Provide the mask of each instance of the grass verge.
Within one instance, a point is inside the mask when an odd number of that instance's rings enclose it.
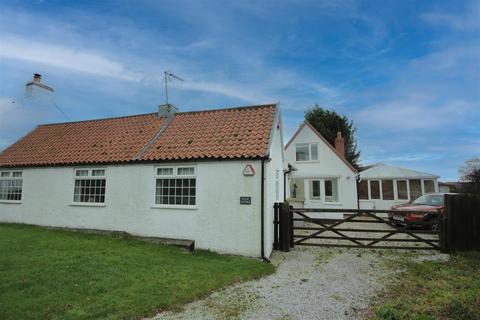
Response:
[[[26,225],[0,224],[0,319],[128,319],[154,315],[158,310],[177,309],[184,304],[204,296],[212,291],[236,282],[260,277],[274,272],[274,266],[253,259],[231,256],[220,255],[204,251],[198,251],[191,253],[179,248],[148,243],[123,237],[87,234],[47,229]]]
[[[451,260],[444,262],[429,261],[419,262],[410,256],[398,257],[387,260],[390,268],[401,270],[387,286],[386,292],[377,298],[378,302],[371,309],[370,317],[374,319],[397,320],[409,319],[414,320],[444,319],[467,320],[480,319],[480,252],[470,252],[450,256]]]

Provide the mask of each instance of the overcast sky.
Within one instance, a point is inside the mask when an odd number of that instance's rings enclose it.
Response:
[[[171,102],[184,111],[273,102],[280,102],[287,139],[303,119],[304,111],[316,102],[352,119],[356,127],[362,163],[384,162],[440,175],[443,180],[457,180],[459,167],[467,158],[480,157],[480,1],[153,1],[17,1],[1,0],[0,5],[0,151],[40,123],[66,121],[66,117],[55,108],[54,102],[73,120],[78,120],[152,112],[164,101],[163,70],[170,70],[187,81],[171,83]],[[25,85],[34,72],[41,73],[45,83],[55,88],[52,99],[25,98]]]

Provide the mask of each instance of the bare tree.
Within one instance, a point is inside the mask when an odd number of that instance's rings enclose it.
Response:
[[[474,158],[472,159],[466,160],[464,165],[459,169],[460,175],[460,180],[462,183],[461,191],[467,193],[480,194],[480,158]]]

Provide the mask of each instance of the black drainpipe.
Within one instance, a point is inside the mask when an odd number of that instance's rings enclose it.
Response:
[[[287,174],[291,173],[293,170],[293,166],[290,164],[288,164],[288,170],[284,171],[284,203],[286,200],[286,196],[287,198],[286,191],[286,182],[287,184],[286,180]]]
[[[265,198],[264,194],[265,190],[264,186],[265,180],[264,182],[265,176],[265,171],[264,164],[266,159],[262,159],[261,162],[261,256],[262,260],[266,262],[270,262],[270,261],[266,256],[265,258],[264,237],[264,232],[265,234],[264,227],[264,219],[265,211],[264,213],[265,202]]]
[[[356,186],[357,202],[357,209],[360,210],[359,199],[359,194],[358,185],[361,179],[359,174],[358,174],[355,176],[356,180]]]

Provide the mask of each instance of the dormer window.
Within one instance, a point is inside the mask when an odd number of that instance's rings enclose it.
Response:
[[[300,144],[296,144],[296,161],[314,161],[318,160],[318,144],[316,143],[298,143]]]

